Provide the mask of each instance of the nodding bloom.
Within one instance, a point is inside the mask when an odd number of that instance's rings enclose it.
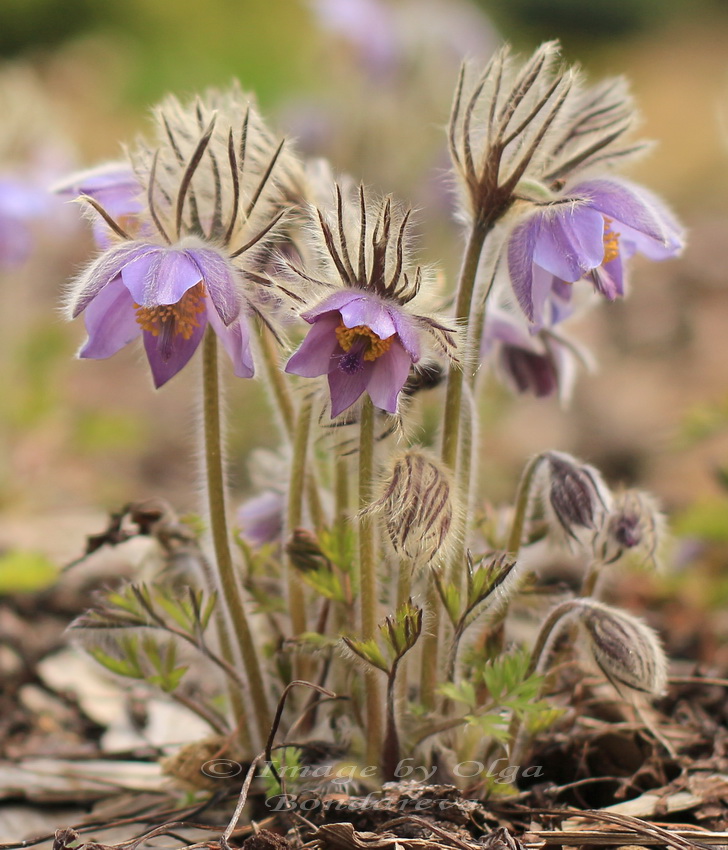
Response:
[[[431,341],[444,354],[453,358],[456,345],[455,332],[434,318],[414,312],[412,305],[429,276],[420,266],[414,266],[407,243],[410,213],[394,207],[390,198],[376,203],[367,197],[362,186],[359,190],[358,204],[345,202],[337,186],[335,221],[331,222],[321,210],[316,211],[317,233],[321,243],[321,268],[309,272],[287,263],[289,270],[308,282],[337,289],[300,315],[313,327],[287,364],[285,371],[305,377],[328,376],[332,419],[349,409],[366,391],[376,406],[390,413],[397,413],[399,397],[409,376],[412,365],[420,362],[426,342]]]
[[[136,232],[145,224],[143,217],[144,205],[143,199],[144,191],[130,163],[121,161],[107,163],[97,167],[73,174],[54,186],[53,191],[61,197],[74,198],[81,196],[94,199],[128,234],[140,235]],[[93,222],[93,232],[96,243],[102,249],[109,248],[112,244],[114,234],[103,217],[97,216]],[[154,231],[147,225],[147,235]]]
[[[480,352],[482,359],[492,361],[501,380],[513,390],[519,393],[530,393],[539,398],[557,395],[562,404],[567,404],[571,398],[578,364],[592,369],[592,359],[588,352],[552,328],[544,328],[535,334],[530,331],[523,319],[495,307],[488,310],[485,320]]]
[[[78,354],[82,358],[104,359],[141,335],[157,388],[183,368],[197,349],[208,323],[218,335],[233,363],[236,376],[251,377],[254,370],[241,290],[246,283],[266,283],[265,279],[243,266],[243,256],[256,247],[262,247],[282,215],[283,192],[293,193],[294,169],[282,142],[277,146],[253,107],[237,89],[223,95],[211,95],[186,107],[171,97],[156,110],[157,144],[151,147],[141,144],[131,156],[131,165],[144,202],[141,212],[132,208],[139,199],[128,172],[109,173],[92,175],[84,201],[104,220],[114,238],[109,248],[77,279],[67,302],[72,318],[83,312],[89,337]],[[135,214],[132,234],[124,227],[124,215]],[[120,222],[104,204],[101,197],[121,211]],[[256,311],[249,298],[245,306]]]
[[[598,470],[591,466],[583,464],[567,453],[550,451],[541,456],[540,466],[535,481],[549,529],[558,538],[565,535],[567,540],[578,541],[581,531],[595,531],[601,526],[612,505],[612,497]]]
[[[654,497],[647,493],[635,490],[625,490],[616,496],[612,507],[594,538],[594,549],[596,556],[606,563],[613,563],[629,552],[642,556],[643,560],[657,567],[659,563],[659,551],[665,540],[665,520]]]
[[[244,502],[237,510],[237,521],[241,534],[254,545],[259,546],[281,540],[283,534],[285,519],[286,500],[283,494],[276,490],[268,489]]]
[[[661,200],[644,188],[612,177],[586,180],[562,190],[555,199],[536,204],[535,209],[513,230],[508,242],[508,267],[514,292],[526,317],[537,326],[557,320],[571,300],[571,284],[585,278],[590,280],[595,290],[610,301],[625,294],[625,261],[638,251],[654,261],[677,256],[683,248],[683,230]]]

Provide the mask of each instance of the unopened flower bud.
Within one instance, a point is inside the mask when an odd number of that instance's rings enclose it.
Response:
[[[656,633],[641,620],[623,611],[592,600],[584,600],[580,606],[579,620],[586,632],[593,657],[610,682],[619,690],[637,691],[659,696],[665,689],[667,663],[663,648]]]
[[[567,453],[551,452],[546,455],[545,485],[543,493],[545,510],[550,513],[569,537],[575,538],[578,529],[594,529],[601,525],[602,520],[609,508],[611,500],[610,494],[599,473],[594,467],[581,464]]]
[[[643,555],[646,561],[656,562],[656,554],[664,534],[664,519],[653,497],[646,493],[634,490],[628,490],[619,494],[615,499],[612,509],[606,517],[594,541],[595,554],[606,563],[613,563],[629,550]]]
[[[309,530],[302,528],[295,528],[286,546],[286,550],[294,567],[302,572],[307,572],[323,568],[330,568],[330,562],[323,552],[315,535]]]
[[[449,475],[442,465],[420,450],[411,450],[395,458],[389,475],[385,483],[385,493],[371,508],[382,513],[391,542],[397,554],[418,562],[428,563],[443,549],[450,535],[454,508],[453,486]]]

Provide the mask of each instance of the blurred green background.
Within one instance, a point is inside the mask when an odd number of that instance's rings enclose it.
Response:
[[[554,400],[512,399],[494,384],[483,393],[483,493],[494,502],[512,496],[517,471],[529,454],[547,446],[573,452],[604,468],[607,477],[653,489],[668,507],[696,523],[728,531],[722,468],[728,463],[728,304],[725,293],[728,258],[728,7],[717,0],[533,0],[378,0],[376,15],[347,24],[343,18],[362,4],[348,0],[312,3],[301,0],[130,0],[122,4],[83,0],[0,0],[0,172],[26,169],[37,152],[59,172],[120,156],[120,144],[146,129],[148,108],[168,91],[184,96],[235,77],[256,94],[271,123],[297,138],[306,156],[329,156],[335,169],[417,205],[426,259],[439,263],[450,282],[456,277],[462,235],[451,217],[443,130],[461,57],[483,62],[504,38],[525,52],[544,39],[561,38],[568,59],[582,64],[590,78],[627,74],[644,116],[642,134],[660,143],[629,175],[663,194],[691,229],[690,248],[681,260],[652,266],[635,262],[631,299],[594,312],[575,331],[602,362],[598,375],[581,375],[571,410],[563,411]],[[154,394],[140,351],[133,346],[106,362],[72,360],[83,337],[82,323],[64,324],[58,309],[65,280],[92,255],[91,241],[68,220],[38,233],[38,248],[21,268],[2,271],[0,436],[5,447],[0,462],[0,547],[40,546],[59,558],[72,557],[102,510],[133,499],[164,495],[183,511],[197,506],[194,382],[180,378]],[[254,382],[236,381],[229,390],[232,484],[237,497],[250,490],[246,461],[251,447],[276,445],[264,391]],[[439,396],[424,411],[425,428],[433,429]]]

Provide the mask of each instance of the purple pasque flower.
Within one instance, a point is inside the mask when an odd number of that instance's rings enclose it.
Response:
[[[656,261],[679,255],[684,243],[684,230],[659,198],[642,187],[610,177],[586,180],[563,190],[557,199],[540,205],[512,231],[508,245],[508,264],[512,285],[519,304],[529,321],[538,326],[562,319],[571,299],[571,284],[584,278],[591,280],[595,290],[610,301],[625,294],[625,260],[638,252]],[[550,316],[548,307],[557,314]]]
[[[331,401],[331,416],[334,418],[355,403],[366,390],[376,406],[390,413],[396,413],[399,394],[408,378],[411,366],[421,359],[421,347],[416,322],[393,303],[389,304],[375,294],[353,289],[334,293],[312,309],[302,314],[302,318],[313,326],[304,341],[288,362],[285,371],[305,377],[328,376]]]
[[[281,217],[285,176],[292,168],[281,144],[277,147],[250,104],[236,90],[226,95],[214,96],[187,108],[170,98],[157,112],[159,128],[157,148],[140,147],[132,156],[132,168],[111,168],[86,175],[78,185],[88,193],[82,197],[105,223],[114,240],[108,249],[80,276],[68,301],[72,318],[83,312],[89,337],[78,354],[83,358],[102,359],[110,356],[138,336],[142,337],[156,387],[162,386],[188,362],[196,350],[208,325],[216,333],[232,360],[236,376],[251,377],[254,371],[242,294],[243,286],[260,277],[243,266],[243,254],[262,244]],[[124,216],[133,216],[133,235],[124,228]]]
[[[521,318],[496,307],[488,310],[485,320],[480,352],[481,358],[493,363],[497,374],[505,384],[517,393],[530,393],[539,398],[557,395],[562,404],[568,404],[572,394],[578,365],[593,369],[592,356],[575,343],[551,328],[543,328],[534,334]]]
[[[237,510],[237,521],[241,534],[255,546],[260,546],[282,540],[285,522],[285,516],[286,500],[283,494],[277,490],[268,489],[244,502]]]
[[[366,391],[376,406],[390,413],[397,413],[399,398],[413,365],[419,361],[427,338],[432,339],[442,352],[452,357],[456,346],[454,331],[434,318],[413,312],[411,303],[419,294],[423,280],[422,267],[413,267],[407,242],[410,212],[393,208],[391,200],[373,201],[359,188],[358,204],[345,204],[337,185],[336,220],[331,224],[320,210],[316,212],[322,247],[322,267],[308,272],[287,263],[288,268],[304,280],[330,287],[333,279],[337,279],[338,289],[300,315],[312,326],[303,342],[287,363],[286,372],[306,377],[328,376],[332,419],[349,409]],[[350,243],[358,246],[355,257],[349,251]]]
[[[30,181],[6,175],[0,177],[0,268],[13,268],[22,264],[31,253],[33,245],[32,226],[33,222],[46,216],[52,208],[51,199],[46,192]]]
[[[527,326],[522,318],[499,308],[490,308],[486,316],[480,350],[481,358],[492,362],[498,375],[505,384],[518,393],[530,393],[540,398],[557,395],[562,404],[568,404],[572,394],[578,365],[592,370],[594,363],[590,353],[552,327],[542,328],[536,332]]]
[[[73,174],[56,184],[51,190],[59,196],[74,199],[80,196],[94,199],[127,233],[135,233],[145,225],[141,215],[144,209],[143,195],[144,189],[129,162],[108,162],[100,166]],[[113,233],[104,219],[97,215],[93,221],[93,230],[95,241],[100,248],[105,249],[111,246]],[[146,225],[147,236],[151,234],[151,228]]]
[[[224,254],[197,237],[188,236],[173,246],[163,246],[143,240],[125,241],[114,246],[92,265],[80,282],[73,303],[72,317],[78,316],[83,310],[88,338],[79,353],[80,358],[103,359],[111,356],[135,338],[142,337],[156,388],[160,387],[184,367],[195,352],[209,323],[220,338],[233,363],[235,374],[240,377],[252,377],[254,369],[245,319],[240,314],[238,271]]]

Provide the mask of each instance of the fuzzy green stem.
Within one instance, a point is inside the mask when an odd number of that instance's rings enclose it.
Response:
[[[580,597],[586,597],[597,598],[596,590],[598,581],[601,576],[601,569],[603,565],[601,561],[597,559],[593,559],[587,567],[580,592]]]
[[[378,595],[376,567],[376,547],[374,519],[368,511],[373,499],[374,439],[375,411],[370,398],[366,396],[362,407],[360,427],[359,460],[359,551],[361,630],[364,640],[375,638],[377,633],[377,609]],[[379,764],[383,732],[382,692],[378,672],[373,669],[365,673],[367,729],[367,765]]]
[[[350,523],[350,488],[351,468],[350,459],[337,451],[334,463],[334,493],[335,507],[334,526],[337,544],[337,550],[340,556],[344,557],[349,545]],[[350,612],[346,610],[347,606],[340,605],[335,608],[335,619],[334,623],[337,634],[350,624]],[[351,575],[346,571],[343,576],[345,598],[351,601]]]
[[[302,524],[304,490],[306,475],[306,460],[309,440],[312,406],[310,401],[304,401],[299,410],[294,436],[288,494],[287,526],[289,535]],[[305,597],[302,584],[298,579],[295,568],[289,559],[288,576],[289,610],[293,637],[306,631]]]
[[[514,515],[507,544],[507,551],[517,557],[521,547],[533,479],[538,468],[544,459],[544,454],[539,454],[531,459],[525,467],[519,482],[516,498]]]
[[[233,628],[246,674],[259,738],[264,741],[270,728],[271,717],[266,696],[265,685],[242,597],[241,591],[234,571],[227,525],[222,443],[220,392],[217,357],[217,338],[211,328],[205,334],[203,345],[203,406],[206,478],[210,527],[215,557],[216,578],[220,591],[220,604],[224,606]]]
[[[436,582],[435,573],[431,572],[428,578],[428,585],[426,594],[425,609],[427,613],[427,628],[421,639],[420,697],[420,701],[425,708],[433,709],[435,701],[435,691],[439,680],[437,659],[438,657],[441,622],[440,609],[441,601]]]
[[[539,632],[531,654],[531,659],[524,678],[526,679],[535,674],[543,672],[548,658],[547,650],[551,643],[556,628],[570,612],[584,604],[580,599],[571,599],[558,604],[548,615]],[[523,756],[527,738],[522,729],[522,720],[518,715],[514,715],[509,728],[509,736],[511,743],[510,759],[512,764],[521,764],[519,759]],[[540,699],[542,692],[541,686],[534,699]]]
[[[278,352],[275,341],[271,333],[267,328],[260,326],[259,331],[260,349],[265,370],[283,426],[285,433],[289,438],[293,433],[295,428],[295,407],[279,363]]]
[[[544,459],[544,454],[539,454],[532,458],[525,467],[518,485],[515,504],[515,510],[507,543],[507,551],[517,558],[521,548],[533,482],[535,474]],[[491,657],[502,651],[504,639],[504,624],[508,611],[508,606],[504,605],[490,623],[488,631],[490,636],[489,644]]]
[[[429,579],[427,594],[428,630],[422,641],[422,661],[420,683],[420,699],[425,707],[432,708],[434,704],[434,694],[438,679],[438,664],[440,624],[441,615],[439,594],[432,574]],[[449,369],[444,411],[441,454],[443,461],[457,475],[457,469],[464,380],[464,372],[460,366],[452,365]],[[463,326],[465,338],[468,339],[468,331],[472,301],[480,257],[489,227],[476,217],[469,237],[459,279],[455,315],[456,320]],[[460,493],[461,498],[467,498],[467,493]],[[455,545],[459,550],[464,542]],[[452,563],[456,561],[454,555]]]
[[[408,601],[411,597],[412,593],[412,582],[413,566],[411,561],[406,558],[401,558],[399,564],[397,586],[396,606],[395,610],[400,610]],[[398,674],[396,678],[396,702],[406,704],[408,684],[407,665],[408,658],[402,657],[400,664]]]
[[[303,514],[304,490],[307,478],[306,471],[312,409],[311,400],[305,400],[299,408],[293,442],[293,454],[291,462],[291,473],[289,481],[288,498],[287,526],[289,535],[302,524]],[[294,638],[306,631],[306,601],[304,588],[296,572],[296,568],[289,558],[288,567],[288,603],[291,628],[291,633]],[[310,674],[310,659],[297,656],[294,660],[294,679],[306,679]]]
[[[468,333],[473,296],[480,257],[489,228],[477,218],[471,230],[460,274],[455,311],[455,319],[463,325],[465,338],[469,338]],[[460,421],[464,375],[463,369],[453,364],[449,370],[448,377],[443,426],[442,449],[442,460],[455,472],[458,458],[458,445],[460,430]]]
[[[274,338],[269,330],[261,326],[259,330],[260,350],[265,371],[276,407],[279,413],[283,428],[284,436],[291,441],[295,441],[296,423],[296,413],[295,406],[279,362],[278,352]],[[306,494],[310,514],[316,528],[320,530],[325,524],[324,515],[316,478],[312,469],[306,479]]]
[[[394,781],[396,777],[396,770],[400,760],[400,747],[396,715],[396,687],[398,668],[398,659],[393,665],[388,677],[386,691],[386,728],[380,762],[384,781]]]
[[[233,675],[239,676],[228,623],[225,613],[218,603],[215,609],[214,617],[220,652],[227,672],[226,680],[236,735],[243,752],[248,755],[253,751],[248,721],[248,715],[243,694],[242,681],[239,685],[234,679]],[[203,559],[206,565],[204,572],[207,585],[210,592],[215,592],[217,588],[216,581],[211,569],[207,563],[207,559]]]

